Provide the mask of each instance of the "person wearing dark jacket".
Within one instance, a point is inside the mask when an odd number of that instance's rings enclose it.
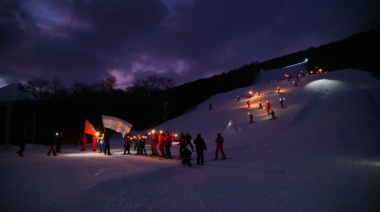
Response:
[[[53,152],[53,155],[56,156],[57,156],[55,149],[56,142],[56,138],[57,138],[55,134],[56,133],[52,134],[54,133],[51,134],[53,135],[48,138],[49,140],[50,148],[47,154],[49,157],[50,155],[50,153]]]
[[[131,134],[129,133],[125,135],[124,138],[124,151],[123,155],[130,154],[130,150],[132,141]]]
[[[26,140],[27,140],[26,134],[27,133],[23,132],[20,137],[18,141],[18,142],[20,149],[21,150],[17,151],[17,154],[21,157],[23,157],[23,153],[25,149]]]
[[[188,146],[189,144],[193,153],[194,151],[194,149],[192,143],[191,145],[191,141],[192,137],[188,134],[190,133],[186,133],[186,135],[185,135],[181,132],[178,145],[180,146],[180,158],[181,160],[182,156],[183,151],[182,150]]]
[[[104,140],[104,146],[105,144],[104,153],[106,155],[111,155],[110,150],[110,135],[107,133],[105,133]]]
[[[201,136],[201,134],[198,134],[196,138],[193,143],[195,144],[195,147],[197,155],[197,164],[200,165],[204,165],[204,151],[207,151],[207,148],[204,140]]]
[[[186,147],[182,149],[182,163],[183,165],[187,165],[191,167],[192,166],[191,161],[191,156],[192,152]]]

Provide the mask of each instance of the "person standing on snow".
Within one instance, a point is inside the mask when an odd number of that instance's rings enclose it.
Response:
[[[200,165],[204,165],[204,151],[207,151],[207,148],[204,140],[201,136],[201,134],[198,134],[196,138],[193,143],[195,144],[196,151],[197,155],[197,164]]]
[[[124,151],[123,155],[130,154],[130,150],[132,141],[131,134],[129,133],[125,135],[124,138]]]
[[[267,108],[270,109],[271,107],[270,108],[270,103],[271,102],[267,101]]]
[[[250,101],[248,99],[247,104],[247,108],[250,108]]]
[[[62,141],[63,133],[61,132],[57,132],[56,135],[56,152],[61,152],[60,149],[61,151]]]
[[[104,150],[103,151],[104,147],[103,148],[104,140],[104,134],[102,134],[102,136],[98,138],[99,148],[99,150],[100,148],[99,153],[102,153]]]
[[[109,133],[105,133],[104,140],[104,155],[111,155],[110,150],[110,137]]]
[[[183,149],[187,147],[189,144],[193,153],[194,151],[194,150],[193,146],[191,142],[192,138],[189,134],[190,133],[186,133],[186,135],[184,135],[181,131],[180,136],[180,137],[178,141],[179,142],[178,144],[180,147],[180,155],[179,159],[182,159],[183,157]]]
[[[151,152],[152,150],[151,156],[157,156],[159,155],[157,151],[157,144],[158,140],[157,139],[157,135],[154,129],[151,133]]]
[[[141,136],[142,152],[143,155],[147,155],[146,149],[145,148],[147,141],[148,140],[146,135],[142,135],[144,136]]]
[[[86,151],[87,143],[87,139],[85,134],[83,134],[82,138],[81,136],[81,141],[82,147],[80,151]]]
[[[25,149],[26,140],[27,140],[26,134],[24,131],[20,136],[18,140],[19,147],[20,147],[19,151],[17,151],[17,154],[21,157],[23,157],[23,153]]]
[[[96,135],[93,135],[92,140],[93,151],[95,152],[96,151],[96,147],[98,139]]]
[[[163,140],[164,146],[165,148],[166,158],[170,159],[171,158],[172,158],[171,152],[170,150],[172,141],[171,143],[171,137],[168,131],[166,131],[162,138]]]
[[[213,159],[218,159],[218,152],[220,151],[223,157],[221,158],[223,159],[227,159],[224,152],[223,147],[224,139],[219,132],[218,134],[217,132],[217,137],[215,141],[217,145],[215,153],[215,158]]]
[[[49,139],[50,148],[47,154],[49,157],[50,155],[50,153],[53,152],[53,155],[56,156],[57,156],[55,149],[56,139],[56,135],[52,133],[54,135],[50,137],[50,135],[48,139]]]
[[[163,136],[164,136],[162,131],[160,131],[160,133],[158,137],[158,142],[159,148],[161,155],[158,157],[162,157],[164,158],[166,157],[164,149],[164,145]]]

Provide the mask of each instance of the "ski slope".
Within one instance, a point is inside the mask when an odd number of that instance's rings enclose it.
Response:
[[[80,147],[66,146],[62,148],[63,152],[56,157],[46,155],[47,147],[27,144],[24,159],[17,156],[15,147],[11,150],[0,149],[1,165],[0,207],[5,211],[109,211],[113,210],[118,211],[378,211],[380,195],[380,85],[379,80],[371,77],[369,73],[358,70],[344,70],[302,77],[296,88],[292,82],[283,79],[284,73],[295,75],[299,70],[293,68],[263,72],[258,82],[251,86],[216,95],[199,105],[192,111],[162,124],[153,129],[180,132],[188,132],[195,138],[199,132],[207,143],[208,150],[205,154],[205,165],[201,166],[196,165],[193,154],[193,167],[182,166],[178,159],[164,160],[142,156],[122,155],[122,142],[120,134],[111,138],[111,157],[89,151],[79,152]],[[233,159],[222,161],[212,161],[216,145],[214,141],[219,131],[225,139],[224,148],[226,155]],[[271,120],[264,110],[257,109],[260,99],[264,105],[268,99],[278,119]],[[247,98],[248,91],[260,91],[261,95]],[[230,119],[237,130],[224,130]],[[171,150],[174,157],[178,157],[178,146],[174,145]],[[279,97],[285,98],[285,108],[280,108]],[[248,112],[253,114],[255,123],[249,124]],[[250,109],[246,104],[248,100],[252,101]],[[277,94],[276,87],[281,87],[281,92]],[[213,105],[213,110],[208,109],[209,104]],[[237,101],[238,94],[242,98]]]

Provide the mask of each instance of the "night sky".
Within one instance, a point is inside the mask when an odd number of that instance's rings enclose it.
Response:
[[[256,61],[260,62],[270,59],[342,39],[360,31],[362,24],[380,16],[380,0],[219,0],[36,0],[0,0],[0,87],[7,84],[31,79],[35,77],[49,80],[57,77],[68,86],[77,81],[89,83],[100,80],[108,74],[115,76],[120,86],[125,87],[134,80],[149,76],[172,77],[177,85],[231,70]]]

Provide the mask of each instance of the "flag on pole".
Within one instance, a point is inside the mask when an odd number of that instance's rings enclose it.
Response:
[[[123,137],[131,130],[132,126],[133,125],[121,119],[115,117],[102,115],[102,119],[103,125],[105,128],[111,129],[116,131],[122,133]]]
[[[85,125],[84,132],[85,134],[96,135],[96,131],[91,123],[86,119],[85,121]]]

